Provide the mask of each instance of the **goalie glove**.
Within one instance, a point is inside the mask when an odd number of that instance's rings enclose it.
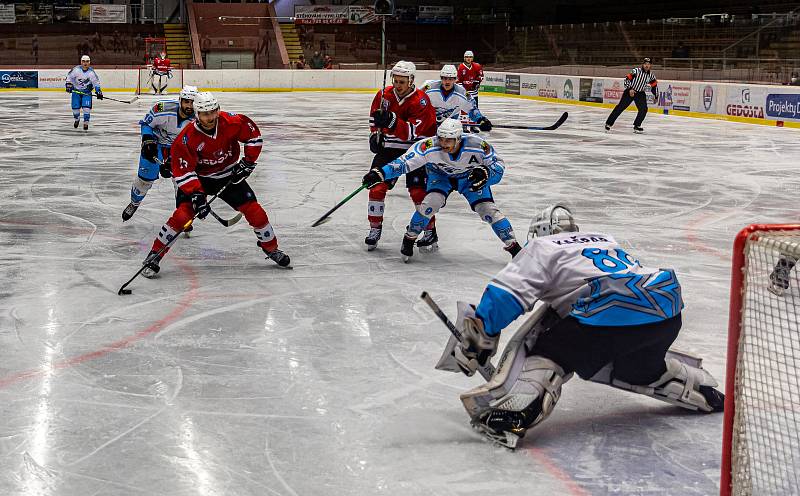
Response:
[[[241,158],[233,167],[232,171],[231,180],[233,184],[237,184],[241,182],[247,178],[254,170],[256,166],[256,163],[251,162],[244,158]]]
[[[496,354],[499,341],[499,334],[495,336],[488,336],[483,329],[483,322],[475,314],[475,307],[459,300],[458,305],[459,315],[455,326],[461,330],[462,338],[461,342],[452,335],[451,336],[440,359],[435,368],[441,370],[456,372],[461,372],[468,376],[473,376],[479,365],[483,365]]]
[[[372,168],[368,173],[364,175],[362,181],[362,185],[369,189],[373,188],[383,182],[385,178],[382,169],[378,168]]]
[[[484,165],[480,165],[472,169],[469,173],[468,178],[471,183],[470,191],[476,192],[483,188],[486,184],[488,180],[489,176],[489,171],[488,167]]]

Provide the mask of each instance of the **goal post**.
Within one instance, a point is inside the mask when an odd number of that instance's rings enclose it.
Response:
[[[748,495],[759,496],[796,494],[800,485],[800,319],[800,278],[796,269],[791,268],[800,257],[800,224],[753,224],[741,230],[735,239],[732,266],[726,375],[720,491],[721,496]],[[771,276],[777,266],[785,268],[782,284],[775,284]]]

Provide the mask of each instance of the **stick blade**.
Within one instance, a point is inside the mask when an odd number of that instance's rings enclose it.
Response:
[[[323,217],[314,222],[311,226],[312,227],[316,227],[326,223],[330,221],[331,219],[331,217],[329,216],[327,217]]]
[[[568,112],[564,112],[561,116],[555,123],[550,126],[543,128],[545,130],[554,130],[561,126],[567,119],[568,117]]]
[[[225,227],[230,227],[234,225],[239,222],[242,219],[243,215],[240,211],[237,215],[230,219],[226,221],[225,225],[227,226]]]

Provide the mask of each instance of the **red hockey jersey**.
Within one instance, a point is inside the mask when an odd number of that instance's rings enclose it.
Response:
[[[169,73],[171,69],[171,62],[169,58],[162,59],[157,56],[153,61],[153,70],[158,74],[165,75]]]
[[[380,131],[384,134],[386,148],[394,148],[407,149],[421,138],[434,136],[437,128],[435,110],[428,97],[423,91],[416,88],[402,99],[398,98],[393,86],[387,86],[384,91],[384,108],[396,114],[396,123],[393,129],[384,128]],[[372,114],[381,106],[381,91],[378,91],[373,100],[370,111],[370,132],[375,134],[378,130],[374,125]]]
[[[479,86],[484,78],[484,74],[481,65],[475,62],[473,62],[469,68],[463,61],[459,66],[458,71],[458,83],[462,84],[466,90],[472,92],[477,91]]]
[[[259,157],[263,143],[259,129],[253,121],[246,116],[220,111],[216,128],[211,136],[201,129],[199,123],[195,121],[185,126],[173,143],[171,150],[172,166],[172,173],[178,186],[187,194],[204,191],[198,178],[223,179],[231,175],[233,166],[239,160],[240,150],[240,143],[244,143],[244,157],[251,162],[255,163]]]

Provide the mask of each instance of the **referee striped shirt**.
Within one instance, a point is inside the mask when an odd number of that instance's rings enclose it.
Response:
[[[649,86],[654,95],[657,93],[656,90],[658,82],[652,71],[646,71],[640,67],[636,67],[625,78],[624,83],[625,89],[633,89],[637,92],[643,92]]]

